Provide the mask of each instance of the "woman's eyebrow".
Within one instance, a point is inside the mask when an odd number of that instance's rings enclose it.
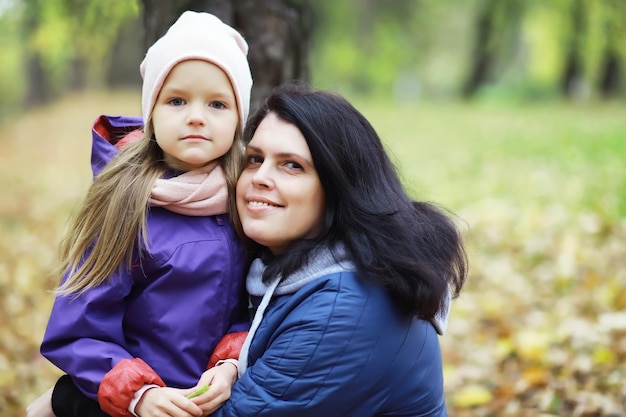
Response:
[[[261,149],[252,145],[248,144],[247,146],[246,144],[246,151],[250,150],[255,152],[257,153],[261,153]]]
[[[274,154],[277,158],[286,159],[296,158],[305,162],[313,166],[311,159],[297,153],[289,152],[279,152]],[[246,145],[246,152],[252,152],[261,154],[265,154],[262,148],[256,146],[250,145]]]

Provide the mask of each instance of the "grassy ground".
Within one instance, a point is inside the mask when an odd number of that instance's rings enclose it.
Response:
[[[357,105],[376,127],[398,164],[405,183],[417,198],[436,201],[454,212],[465,235],[470,262],[470,275],[464,293],[454,304],[448,333],[441,340],[445,366],[447,396],[450,416],[626,416],[626,223],[626,104],[511,107],[451,105],[392,106],[387,103],[362,102]],[[25,405],[56,380],[59,372],[37,355],[52,299],[49,291],[56,283],[48,274],[67,215],[90,183],[89,159],[90,123],[99,113],[139,114],[138,94],[113,93],[74,96],[45,109],[36,110],[0,127],[0,173],[4,190],[0,209],[0,415],[20,416]]]

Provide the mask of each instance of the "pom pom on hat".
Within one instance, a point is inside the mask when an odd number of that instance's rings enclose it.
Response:
[[[166,78],[175,65],[183,61],[194,59],[204,60],[214,64],[223,70],[230,80],[236,97],[240,120],[240,126],[245,125],[249,111],[252,77],[247,58],[248,46],[244,38],[234,29],[212,14],[201,12],[185,11],[168,30],[166,34],[154,43],[148,50],[145,57],[140,66],[140,72],[143,78],[142,99],[142,114],[145,125],[149,122],[156,100]]]

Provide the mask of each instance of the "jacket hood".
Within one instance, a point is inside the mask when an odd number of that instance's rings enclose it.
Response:
[[[141,116],[120,116],[100,115],[94,122],[92,128],[92,143],[91,162],[93,177],[97,176],[100,172],[123,147],[134,140],[140,139],[143,135],[143,120]]]

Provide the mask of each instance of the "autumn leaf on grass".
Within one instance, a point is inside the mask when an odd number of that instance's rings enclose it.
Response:
[[[519,332],[516,336],[516,350],[520,357],[524,360],[532,362],[544,362],[550,345],[552,336],[547,331],[543,332],[538,330],[525,330]]]
[[[476,384],[472,385],[469,385],[463,388],[452,397],[452,403],[455,407],[462,408],[468,408],[483,405],[489,403],[492,399],[492,393],[485,387],[481,385]]]
[[[529,386],[533,387],[537,387],[544,386],[548,383],[550,376],[550,372],[545,368],[535,366],[525,369],[522,374],[522,378],[527,382]]]

